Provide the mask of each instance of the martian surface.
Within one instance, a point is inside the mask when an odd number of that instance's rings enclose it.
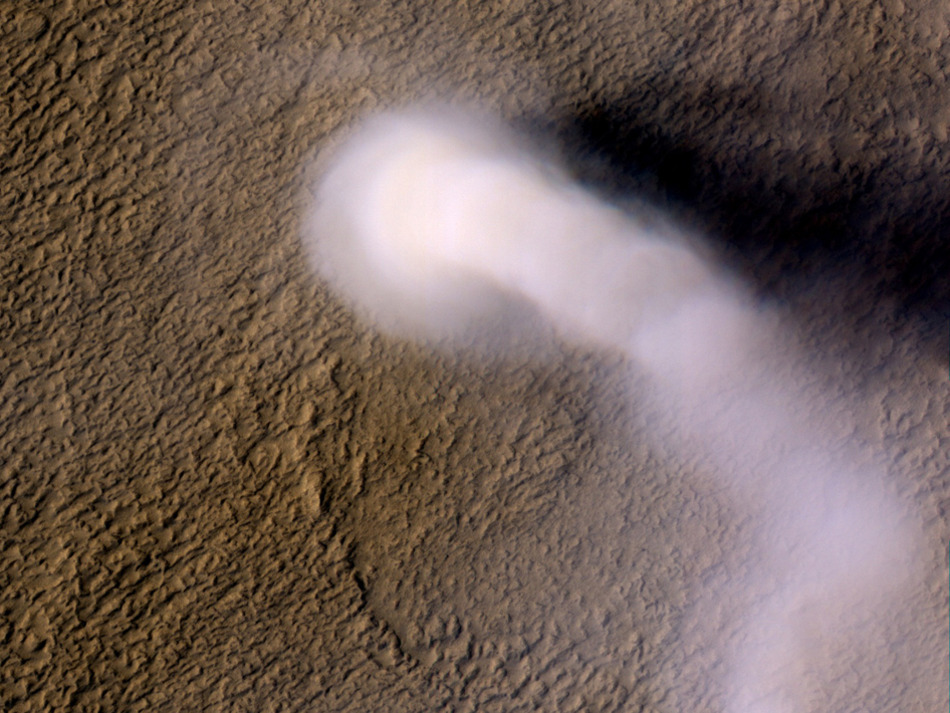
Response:
[[[0,529],[0,709],[7,711],[490,712],[929,713],[950,707],[950,567],[950,8],[936,0],[815,0],[745,3],[651,0],[460,2],[405,0],[8,1],[0,5]]]

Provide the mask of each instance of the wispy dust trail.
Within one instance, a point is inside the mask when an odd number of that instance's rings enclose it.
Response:
[[[384,330],[420,338],[456,333],[500,292],[528,299],[569,337],[621,349],[651,375],[677,426],[675,440],[699,445],[721,473],[731,495],[753,511],[763,560],[754,581],[740,583],[752,590],[769,581],[770,593],[749,606],[739,639],[722,656],[731,662],[729,679],[722,683],[728,713],[797,713],[817,704],[800,693],[815,639],[838,636],[843,620],[856,621],[884,603],[909,575],[916,537],[898,503],[887,496],[884,473],[857,468],[850,453],[823,448],[823,437],[804,417],[796,388],[771,371],[763,356],[778,337],[762,313],[683,241],[653,234],[634,219],[572,183],[565,173],[522,148],[512,136],[490,122],[445,111],[411,111],[372,118],[340,146],[319,183],[303,239],[315,269],[360,312]]]

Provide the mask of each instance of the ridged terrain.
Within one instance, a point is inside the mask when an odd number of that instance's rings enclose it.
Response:
[[[19,711],[722,711],[722,667],[715,641],[730,636],[741,600],[734,588],[755,564],[743,548],[746,520],[702,463],[668,446],[645,395],[651,386],[612,355],[552,341],[540,352],[511,337],[508,351],[488,359],[476,347],[449,355],[372,333],[311,274],[300,246],[300,222],[324,152],[366,113],[434,98],[477,104],[558,153],[582,181],[618,201],[640,196],[709,238],[713,251],[776,308],[795,344],[811,356],[800,384],[824,433],[888,464],[894,490],[915,512],[928,544],[919,586],[891,616],[843,645],[814,653],[820,668],[808,680],[824,710],[926,713],[947,708],[947,543],[950,538],[950,373],[947,316],[950,312],[950,10],[936,0],[761,2],[498,2],[298,0],[89,2],[11,0],[0,9],[0,709]],[[822,414],[820,396],[830,393],[849,408]]]

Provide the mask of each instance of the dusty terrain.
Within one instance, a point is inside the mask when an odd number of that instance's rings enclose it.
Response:
[[[815,653],[835,662],[819,685],[827,709],[925,713],[947,707],[950,384],[947,319],[950,308],[950,10],[936,0],[777,3],[671,2],[162,1],[94,3],[13,1],[0,4],[0,237],[0,528],[2,710],[214,711],[723,711],[714,634],[688,632],[696,592],[726,591],[747,564],[731,547],[744,525],[695,459],[682,459],[647,427],[653,417],[617,356],[552,341],[542,356],[513,347],[491,361],[473,351],[447,354],[375,334],[307,270],[298,228],[317,157],[365,113],[430,98],[474,102],[560,152],[579,177],[607,196],[642,196],[708,237],[718,256],[776,308],[795,342],[810,355],[808,388],[851,404],[833,425],[869,457],[887,461],[894,491],[912,508],[927,542],[920,585],[877,626],[888,646]]]

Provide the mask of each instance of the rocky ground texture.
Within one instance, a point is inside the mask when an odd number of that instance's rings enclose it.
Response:
[[[869,456],[889,462],[894,491],[913,508],[928,542],[922,583],[883,626],[895,644],[856,667],[838,650],[833,680],[820,682],[841,708],[912,713],[945,709],[950,485],[950,271],[950,10],[938,0],[815,0],[745,3],[694,0],[461,2],[409,0],[8,1],[0,5],[0,596],[0,707],[8,711],[723,711],[716,647],[689,631],[695,593],[727,588],[747,564],[734,548],[744,525],[697,460],[681,458],[649,429],[654,416],[616,356],[553,341],[543,356],[513,349],[489,361],[474,352],[446,354],[376,334],[330,294],[306,266],[298,235],[317,159],[364,114],[428,99],[474,103],[558,152],[581,180],[619,201],[637,195],[708,237],[715,253],[776,309],[809,359],[810,388],[853,404],[837,428]]]

